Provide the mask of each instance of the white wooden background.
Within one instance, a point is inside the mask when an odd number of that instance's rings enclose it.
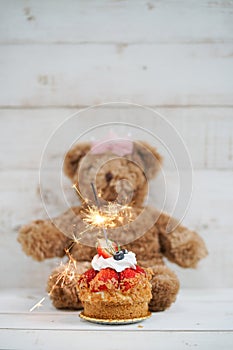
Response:
[[[233,217],[232,213],[233,193],[233,1],[188,1],[184,0],[168,1],[100,1],[50,0],[46,1],[0,0],[0,216],[0,287],[37,287],[43,290],[49,273],[59,261],[53,260],[43,263],[34,262],[23,254],[16,239],[19,226],[31,220],[45,216],[38,192],[38,169],[42,150],[50,134],[67,116],[83,107],[98,103],[113,101],[128,101],[150,106],[162,112],[174,125],[183,137],[191,154],[194,167],[194,193],[190,208],[184,223],[197,230],[205,240],[209,250],[209,257],[202,261],[197,270],[184,270],[172,265],[179,275],[182,287],[203,288],[233,287]]]

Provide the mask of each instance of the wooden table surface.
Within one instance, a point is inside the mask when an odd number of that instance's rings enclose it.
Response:
[[[76,0],[41,1],[33,0],[2,0],[0,15],[0,253],[0,312],[1,329],[0,340],[0,349],[65,349],[91,349],[158,348],[233,349],[232,335],[233,241],[232,229],[233,225],[233,78],[233,1],[185,0],[84,1]],[[141,324],[143,328],[133,325],[113,327],[88,324],[78,318],[77,313],[61,312],[53,309],[48,300],[41,309],[32,313],[27,312],[33,304],[44,295],[37,290],[45,288],[49,274],[60,263],[59,259],[38,263],[24,255],[17,241],[18,227],[32,220],[46,217],[39,193],[39,181],[38,176],[42,152],[51,134],[70,115],[88,106],[111,101],[126,101],[148,106],[162,113],[181,135],[191,156],[194,172],[192,201],[183,223],[195,230],[204,238],[210,255],[200,263],[197,270],[183,269],[169,264],[179,277],[183,289],[175,305],[164,313],[154,314],[152,318]],[[52,170],[48,175],[47,191],[51,206],[55,203],[59,206],[60,201],[52,187],[54,174]],[[49,155],[51,162],[62,156],[66,150],[62,141]],[[160,176],[152,184],[154,205],[157,206],[160,192]],[[172,199],[175,184],[172,177],[167,177],[168,194]],[[145,119],[145,129],[155,132],[159,126],[155,123],[150,123]],[[107,111],[106,121],[110,121],[115,111],[110,107]],[[86,118],[80,118],[77,133],[85,126]],[[167,168],[167,155],[159,148],[165,160],[164,168]],[[122,108],[122,114],[128,111]]]
[[[0,349],[7,349],[64,349],[66,345],[70,350],[79,348],[108,350],[125,348],[130,349],[169,349],[173,348],[178,349],[231,349],[233,345],[233,289],[199,290],[185,289],[180,291],[177,301],[172,307],[164,312],[154,313],[150,319],[136,324],[116,326],[93,324],[79,318],[79,312],[61,311],[54,309],[49,300],[45,299],[41,307],[29,313],[30,308],[44,296],[37,290],[18,289],[13,290],[2,290],[0,294]]]

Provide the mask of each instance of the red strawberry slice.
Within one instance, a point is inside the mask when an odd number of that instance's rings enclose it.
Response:
[[[113,256],[114,252],[118,251],[118,247],[116,243],[112,241],[108,240],[108,244],[105,239],[99,239],[98,242],[97,249],[97,253],[104,258],[109,258]]]
[[[98,271],[95,270],[91,268],[92,269],[87,270],[83,275],[83,277],[87,280],[85,281],[89,284],[94,278],[98,272]]]
[[[109,258],[113,255],[106,249],[101,247],[97,247],[97,252],[99,256],[101,256],[106,259],[107,258]]]
[[[121,272],[120,273],[120,281],[125,279],[129,279],[134,278],[137,274],[138,272],[135,270],[137,269],[127,268]]]
[[[137,269],[128,268],[119,273],[119,277],[120,287],[123,291],[127,291],[128,290],[137,284],[137,280],[135,277],[139,274],[145,274],[145,271],[141,267],[137,265],[136,268]]]
[[[145,270],[141,267],[137,265],[136,266],[136,271],[139,273],[146,274]]]
[[[100,271],[91,282],[91,290],[94,292],[102,291],[110,289],[117,289],[118,287],[118,273],[114,270],[110,268],[106,268],[101,270]]]

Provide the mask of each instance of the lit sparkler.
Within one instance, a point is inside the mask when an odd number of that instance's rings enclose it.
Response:
[[[55,282],[52,288],[48,294],[50,296],[54,289],[59,283],[61,287],[61,288],[70,283],[74,280],[76,273],[77,266],[76,265],[76,261],[72,256],[69,251],[69,249],[66,249],[65,252],[69,259],[67,265],[64,270],[63,270],[59,273],[58,274]],[[60,266],[63,266],[62,262]]]
[[[53,292],[55,288],[59,285],[59,287],[64,288],[65,285],[69,285],[73,282],[77,275],[77,270],[76,261],[72,256],[69,251],[69,249],[66,249],[65,252],[69,259],[67,264],[66,265],[60,264],[60,267],[66,266],[60,272],[58,271],[55,281],[52,287],[47,295],[50,296]],[[43,306],[43,302],[45,301],[46,297],[45,295],[41,300],[39,300],[34,306],[33,305],[29,311],[31,312]],[[50,276],[50,279],[52,279],[52,276]]]
[[[91,183],[92,190],[94,195],[95,201],[98,208],[99,212],[98,214],[94,216],[95,220],[95,223],[98,223],[98,226],[101,226],[103,231],[104,235],[107,245],[108,245],[108,239],[107,234],[104,223],[104,217],[105,216],[101,215],[101,208],[99,200],[93,183]]]
[[[101,210],[97,207],[95,205],[91,206],[87,206],[87,208],[82,210],[83,221],[89,226],[98,227],[102,227],[103,225],[106,229],[109,228],[114,228],[118,226],[124,222],[126,218],[130,221],[131,221],[132,217],[131,208],[127,206],[122,206],[118,204],[110,202],[108,204],[101,207]]]
[[[131,207],[126,205],[122,205],[116,202],[107,202],[107,204],[101,205],[95,188],[93,183],[91,183],[91,187],[94,195],[95,200],[95,204],[89,205],[90,202],[82,196],[76,184],[73,185],[73,188],[77,191],[78,195],[83,199],[84,204],[83,208],[80,213],[83,221],[86,225],[85,229],[82,231],[80,230],[77,234],[73,233],[73,238],[74,242],[79,242],[84,234],[91,231],[98,229],[100,233],[102,231],[107,244],[108,242],[107,229],[113,229],[128,223],[132,221],[132,212]]]
[[[100,205],[100,204],[93,182],[91,185],[94,195],[96,205],[89,205],[87,200],[85,200],[86,206],[81,212],[83,220],[87,225],[86,229],[88,230],[92,228],[90,227],[96,228],[100,228],[104,230],[110,228],[114,228],[119,226],[128,219],[128,222],[132,221],[132,211],[130,206],[126,205],[122,205],[118,203],[114,202],[108,202],[104,205]],[[81,196],[80,192],[75,184],[73,186],[79,195]]]
[[[82,200],[84,204],[84,209],[80,212],[83,221],[86,225],[85,229],[78,233],[78,237],[73,233],[73,242],[69,248],[65,250],[65,252],[69,259],[67,265],[66,263],[65,268],[58,272],[54,283],[48,294],[49,297],[58,285],[61,288],[74,282],[77,275],[77,270],[76,261],[69,252],[75,243],[79,244],[79,241],[84,233],[89,232],[97,228],[104,233],[104,236],[107,244],[108,244],[107,229],[112,229],[120,226],[126,222],[129,222],[133,220],[131,207],[126,205],[121,205],[115,202],[108,202],[104,205],[100,205],[98,197],[93,182],[91,185],[94,195],[96,205],[89,205],[88,200],[83,197],[78,188],[76,184],[72,186],[76,191]],[[46,298],[44,297],[36,303],[30,310],[31,312],[40,307],[41,307]],[[53,279],[53,276],[50,276],[50,279]],[[61,262],[61,268],[63,265]]]

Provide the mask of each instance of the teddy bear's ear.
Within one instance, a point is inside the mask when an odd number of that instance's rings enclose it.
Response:
[[[89,142],[85,142],[83,143],[79,143],[77,144],[69,150],[65,156],[63,169],[65,174],[70,178],[73,179],[74,176],[81,160],[90,150],[91,148],[91,143]]]
[[[133,154],[134,154],[133,158],[137,161],[137,159],[138,159],[142,166],[147,177],[150,179],[154,178],[158,171],[159,171],[162,164],[162,157],[158,152],[156,148],[143,141],[135,141],[134,143],[134,147]]]

